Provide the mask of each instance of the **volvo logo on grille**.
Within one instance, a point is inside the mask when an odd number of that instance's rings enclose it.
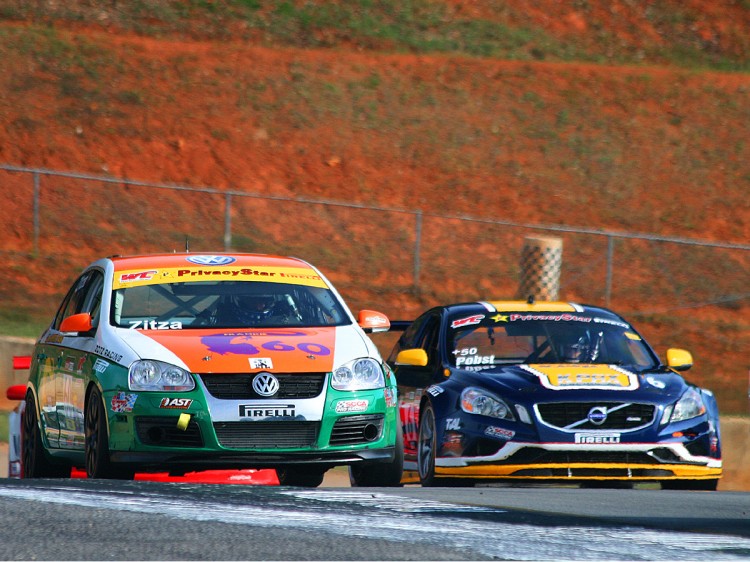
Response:
[[[275,395],[279,389],[279,382],[277,378],[270,373],[264,372],[258,374],[253,378],[252,385],[253,390],[259,395],[269,397]]]
[[[588,412],[587,419],[593,424],[597,426],[604,424],[607,419],[607,409],[604,407],[594,407]]]

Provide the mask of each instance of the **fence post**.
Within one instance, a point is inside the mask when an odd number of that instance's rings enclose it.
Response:
[[[612,286],[613,270],[614,236],[608,235],[607,262],[605,296],[605,304],[608,308],[610,305]]]
[[[224,241],[224,251],[231,251],[232,236],[231,231],[231,193],[226,193],[225,198],[225,218]]]
[[[39,255],[40,217],[40,174],[37,172],[33,172],[33,220],[34,240],[33,245],[35,257]]]
[[[417,210],[415,214],[416,219],[415,222],[415,244],[414,261],[413,288],[416,293],[419,289],[420,263],[420,248],[421,242],[422,220],[422,210]]]

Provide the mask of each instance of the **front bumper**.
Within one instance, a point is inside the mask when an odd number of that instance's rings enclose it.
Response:
[[[436,476],[457,477],[553,480],[567,479],[574,480],[611,480],[656,481],[683,479],[716,479],[722,476],[722,459],[692,455],[683,443],[637,443],[602,445],[559,443],[509,442],[494,455],[478,457],[437,457],[435,471]]]

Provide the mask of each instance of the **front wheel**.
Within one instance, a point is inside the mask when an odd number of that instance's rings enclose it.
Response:
[[[128,480],[133,479],[135,472],[131,469],[115,465],[110,462],[107,425],[107,416],[103,404],[101,394],[95,387],[91,392],[87,402],[84,422],[85,430],[85,461],[87,478],[119,479]]]
[[[420,414],[417,449],[417,456],[418,472],[421,485],[427,487],[436,485],[435,468],[435,463],[437,442],[435,418],[434,410],[430,402],[426,402]]]
[[[23,478],[69,478],[71,474],[71,467],[63,464],[52,464],[46,457],[37,415],[35,399],[32,392],[28,391],[26,397],[23,418],[22,459],[22,470]]]
[[[670,480],[662,481],[661,488],[667,490],[682,490],[705,491],[716,491],[718,487],[718,479],[710,479],[706,480]]]
[[[322,484],[326,470],[311,468],[302,469],[298,468],[278,468],[276,471],[279,484],[283,486],[292,486],[316,488]]]
[[[386,463],[367,464],[363,466],[359,465],[350,465],[349,469],[350,483],[352,487],[402,487],[401,480],[403,473],[404,452],[403,437],[403,430],[399,419],[397,426],[397,432],[395,446],[395,453],[393,461]]]

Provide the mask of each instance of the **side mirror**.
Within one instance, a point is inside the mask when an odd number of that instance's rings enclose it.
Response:
[[[25,400],[27,388],[26,385],[14,385],[9,387],[6,391],[6,395],[7,399],[12,400],[21,401]]]
[[[390,322],[387,316],[379,312],[371,310],[361,310],[358,314],[358,324],[366,333],[385,332],[390,329]]]
[[[395,363],[398,365],[407,365],[421,367],[427,366],[428,362],[428,357],[426,352],[420,348],[413,349],[406,349],[398,353]]]
[[[676,371],[685,371],[691,368],[693,364],[693,359],[691,353],[683,349],[671,348],[667,350],[667,363],[669,367]]]
[[[92,319],[90,313],[80,313],[69,316],[63,320],[60,326],[60,332],[77,333],[83,333],[91,331],[93,327],[92,324]]]

